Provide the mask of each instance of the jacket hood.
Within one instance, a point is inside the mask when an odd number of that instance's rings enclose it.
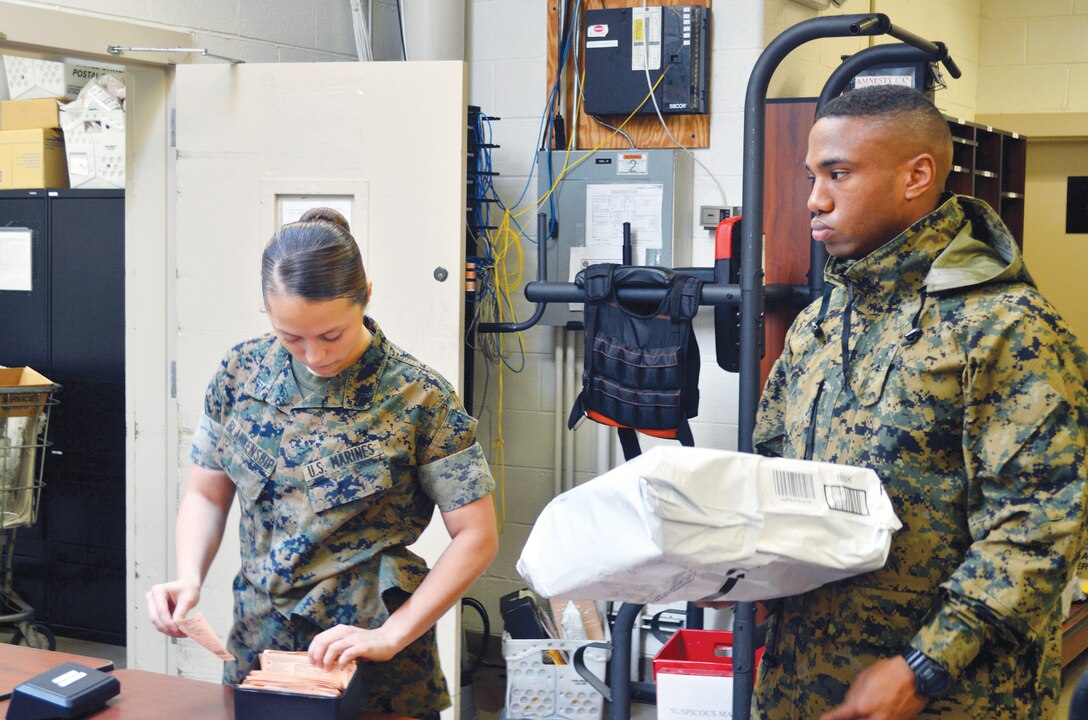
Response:
[[[1013,237],[995,212],[984,202],[968,196],[945,194],[939,207],[884,245],[857,261],[831,257],[825,269],[825,292],[812,327],[818,337],[823,338],[822,325],[829,312],[832,286],[847,287],[847,293],[842,320],[844,344],[849,339],[852,312],[873,317],[881,316],[905,301],[917,305],[910,329],[910,338],[917,339],[926,296],[996,283],[1019,282],[1034,286]],[[850,354],[843,350],[843,367],[848,367]]]
[[[924,281],[927,292],[934,293],[1000,282],[1019,281],[1034,286],[1034,282],[1025,268],[1022,256],[1012,235],[991,207],[981,200],[966,196],[950,196],[937,212],[945,211],[950,203],[957,203],[962,213],[962,221],[948,246],[936,257]]]

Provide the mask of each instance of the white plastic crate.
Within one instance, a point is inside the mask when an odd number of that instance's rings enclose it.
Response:
[[[600,693],[576,673],[573,663],[574,652],[588,641],[577,640],[514,640],[504,633],[502,645],[507,674],[506,697],[504,717],[509,720],[599,720],[603,715],[604,700]],[[584,653],[583,660],[588,670],[603,680],[607,680],[605,674],[609,651],[599,648],[588,648]],[[558,651],[565,659],[567,664],[554,664],[547,651]]]

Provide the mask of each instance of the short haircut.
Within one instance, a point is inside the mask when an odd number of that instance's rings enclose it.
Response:
[[[816,121],[825,118],[870,118],[891,123],[907,131],[911,131],[920,141],[934,143],[934,149],[940,148],[951,154],[951,135],[947,121],[936,107],[921,93],[914,89],[899,85],[875,85],[849,91],[825,104],[816,115]]]
[[[262,288],[264,296],[275,295],[290,296],[313,302],[344,298],[365,307],[368,288],[368,283],[358,247],[350,232],[348,222],[340,213],[328,208],[316,208],[303,215],[300,221],[284,225],[267,244],[262,257]]]

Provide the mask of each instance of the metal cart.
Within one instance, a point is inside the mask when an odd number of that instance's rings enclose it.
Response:
[[[14,590],[14,562],[16,536],[19,529],[33,525],[37,520],[39,501],[43,485],[42,474],[46,452],[50,411],[57,402],[53,395],[61,386],[52,383],[48,385],[0,385],[0,626],[14,630],[9,643],[52,650],[57,646],[54,635],[44,624],[35,620],[35,610]]]

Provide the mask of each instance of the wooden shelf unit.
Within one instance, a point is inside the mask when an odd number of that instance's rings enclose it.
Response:
[[[953,168],[946,185],[947,190],[961,194],[972,195],[987,202],[999,214],[1022,248],[1023,240],[1027,140],[1018,134],[954,118],[947,118],[953,138]]]
[[[1088,602],[1074,602],[1072,606],[1069,615],[1063,624],[1063,631],[1061,663],[1063,668],[1083,653],[1088,647]]]

